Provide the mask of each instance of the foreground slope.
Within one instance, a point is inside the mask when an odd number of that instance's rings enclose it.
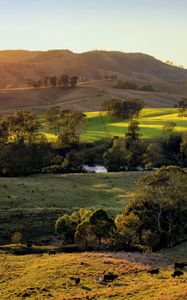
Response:
[[[164,256],[159,254],[151,255],[124,253],[115,254],[93,253],[67,254],[57,254],[53,256],[46,254],[35,255],[15,256],[7,254],[1,250],[0,261],[1,266],[0,273],[0,297],[2,300],[7,299],[22,299],[27,298],[35,300],[57,299],[58,300],[75,300],[98,299],[102,300],[113,299],[117,300],[126,299],[148,300],[150,299],[159,300],[163,299],[166,300],[185,300],[187,296],[187,273],[185,272],[184,276],[179,278],[172,278],[173,267],[164,264]],[[118,275],[118,279],[111,283],[104,285],[100,284],[95,278],[104,275],[104,273],[112,272]],[[152,276],[146,272],[152,265],[160,267],[160,275]],[[79,277],[81,281],[76,285],[69,277]],[[173,264],[174,255],[170,262]]]

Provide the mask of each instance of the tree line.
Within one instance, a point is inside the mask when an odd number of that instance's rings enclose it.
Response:
[[[65,89],[69,88],[73,88],[77,85],[78,79],[78,77],[74,75],[63,74],[60,76],[55,76],[57,75],[51,76],[46,76],[40,79],[36,80],[31,79],[27,80],[27,85],[30,87],[37,88],[46,87],[44,88],[51,87],[61,87]]]
[[[54,145],[48,141],[45,135],[40,132],[42,125],[38,118],[33,112],[24,110],[16,110],[14,114],[3,118],[0,122],[0,176],[20,176],[46,172],[50,169],[51,171],[56,168],[57,163],[60,171],[68,169],[69,159],[69,152],[79,144],[79,137],[84,124],[85,115],[77,111],[73,111],[67,110],[61,111],[59,107],[53,107],[48,110],[44,116],[48,127],[54,130],[58,134],[56,143]]]
[[[151,141],[149,139],[148,141],[141,139],[139,124],[137,120],[132,120],[129,125],[126,133],[123,139],[118,137],[114,137],[112,143],[111,147],[104,153],[104,164],[109,171],[119,171],[145,169],[160,168],[158,167],[164,166],[175,165],[183,167],[187,167],[187,132],[181,133],[176,133],[175,128],[176,124],[173,122],[169,122],[164,125],[162,131],[161,137]]]
[[[123,89],[136,90],[148,92],[159,92],[157,91],[156,91],[154,87],[150,84],[145,84],[141,86],[137,86],[139,85],[135,82],[133,81],[126,81],[120,80],[116,80],[115,84],[114,82],[113,88],[119,89]]]
[[[183,241],[187,238],[187,204],[186,200],[187,192],[187,173],[179,167],[170,166],[161,168],[154,173],[149,174],[139,180],[137,186],[134,196],[130,199],[128,204],[121,213],[114,217],[110,215],[101,208],[93,210],[83,208],[70,214],[65,214],[57,219],[55,226],[56,231],[61,237],[64,244],[72,244],[76,243],[82,250],[100,249],[117,250],[129,250],[138,249],[151,251],[160,249],[164,247],[172,247]]]

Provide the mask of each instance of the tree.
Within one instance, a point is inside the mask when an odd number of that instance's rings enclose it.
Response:
[[[182,136],[182,138],[180,146],[180,154],[181,158],[182,166],[186,166],[187,164],[187,130]]]
[[[50,78],[51,77],[48,76],[44,77],[43,82],[44,87],[47,88],[49,83]]]
[[[165,158],[165,165],[169,165],[173,164],[182,166],[183,161],[182,163],[181,156],[180,147],[182,139],[181,134],[174,131],[176,124],[173,122],[168,122],[163,128],[163,132],[161,140],[161,144]]]
[[[0,143],[2,143],[6,144],[8,142],[9,134],[9,124],[7,119],[6,118],[0,121]]]
[[[179,117],[185,117],[187,114],[187,98],[183,98],[179,101],[178,108],[179,106],[178,113]]]
[[[51,78],[50,76],[50,81],[51,87],[56,87],[57,85],[57,77],[56,76],[52,76]]]
[[[79,224],[78,225],[76,229],[75,236],[75,240],[80,247],[84,249],[88,250],[90,242],[91,243],[93,243],[94,239],[94,238],[92,230],[92,226],[90,222],[89,218],[88,218],[84,220]]]
[[[125,135],[125,141],[126,161],[129,168],[135,168],[140,165],[141,165],[142,160],[143,146],[140,142],[140,138],[141,134],[139,132],[140,130],[138,121],[132,120],[129,125],[128,128],[128,129]]]
[[[122,89],[137,90],[138,88],[138,86],[135,82],[131,81],[127,81],[117,80],[114,85],[113,88]]]
[[[56,223],[55,224],[55,228],[57,232],[57,233],[61,234],[65,243],[74,243],[75,235],[75,234],[77,230],[77,226],[83,222],[88,219],[92,212],[91,210],[87,210],[82,208],[78,211],[76,211],[71,214],[72,215],[65,214],[57,219]],[[80,236],[78,232],[76,237]]]
[[[116,239],[117,245],[116,245],[119,250],[125,250],[129,251],[132,250],[133,246],[134,245],[138,244],[138,240],[137,235],[138,237],[138,233],[137,229],[140,223],[140,220],[138,216],[132,213],[130,215],[126,215],[122,213],[123,214],[118,214],[115,219],[115,222],[117,230]]]
[[[124,142],[119,139],[119,137],[114,137],[113,139],[113,143],[112,147],[107,150],[104,154],[103,158],[104,160],[104,164],[108,171],[114,171],[125,170],[126,162],[125,150],[124,146]]]
[[[73,88],[77,85],[78,77],[76,76],[71,76],[69,80],[70,87]]]
[[[72,144],[77,144],[79,143],[80,135],[84,128],[85,124],[85,114],[82,113],[77,111],[64,110],[61,113],[62,128],[61,133],[58,139],[58,143],[59,147],[65,148],[70,146]]]
[[[118,99],[114,99],[112,100],[108,100],[103,103],[102,108],[102,109],[107,111],[110,117],[117,120],[131,120],[135,115],[137,118],[141,110],[144,106],[144,104],[142,100],[137,99],[129,101],[125,101]]]
[[[37,119],[35,115],[30,111],[24,110],[16,110],[16,112],[11,116],[6,119],[7,125],[8,123],[9,140],[17,142],[21,141],[21,140],[27,143],[31,144],[36,139],[39,134],[39,131],[40,123]]]
[[[62,86],[64,88],[68,88],[69,84],[69,75],[65,74],[61,75],[58,81],[58,86]]]
[[[73,220],[72,221],[71,215],[64,214],[62,217],[59,217],[55,225],[55,230],[56,228],[57,233],[62,235],[64,243],[74,243],[74,236],[78,223]]]
[[[18,140],[20,141],[16,142],[9,143],[5,145],[3,144],[1,148],[0,155],[0,176],[23,176],[33,174],[41,173],[44,167],[48,166],[52,160],[53,152],[51,144],[44,139],[34,143],[29,144],[24,142],[23,140]]]
[[[124,219],[131,217],[132,215],[137,217],[139,221],[135,225],[132,225],[127,220],[124,226],[136,234],[136,244],[145,245],[145,244],[157,249],[164,247],[171,247],[182,241],[184,233],[186,232],[187,225],[186,221],[187,211],[187,173],[179,167],[169,166],[171,167],[162,167],[154,173],[147,175],[139,180],[136,192],[123,212]],[[156,237],[157,243],[152,245],[153,235]]]
[[[103,238],[107,239],[113,236],[116,228],[115,224],[112,218],[109,217],[106,212],[102,209],[96,209],[92,214],[89,219],[92,226],[92,231],[93,233],[96,237],[98,241],[98,245],[100,249],[101,243]]]
[[[150,143],[147,147],[145,152],[143,156],[143,162],[144,164],[147,168],[160,167],[164,164],[165,160],[165,158],[162,147],[161,142],[160,140],[158,143]]]
[[[45,119],[50,129],[54,131],[55,135],[59,135],[62,125],[62,115],[61,110],[59,106],[52,106],[45,114]]]
[[[174,133],[175,127],[176,127],[176,123],[174,122],[168,122],[163,126],[162,133],[162,134],[166,136],[167,137]]]

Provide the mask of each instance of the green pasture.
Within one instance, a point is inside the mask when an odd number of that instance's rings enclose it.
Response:
[[[160,109],[153,108],[149,108],[151,109],[145,108],[147,109],[143,109],[138,119],[140,126],[140,133],[142,134],[142,138],[156,138],[161,136],[162,130],[164,125],[168,122],[175,122],[176,126],[175,130],[178,132],[184,132],[187,128],[187,117],[180,118],[178,115],[177,109],[171,108],[158,108]],[[123,122],[115,121],[111,120],[107,114],[103,112],[89,112],[86,113],[88,121],[87,122],[87,127],[85,131],[82,136],[82,140],[87,141],[92,141],[102,139],[112,138],[114,136],[124,137],[124,135],[127,130],[128,122]]]
[[[187,117],[179,117],[178,114],[177,109],[173,108],[146,108],[142,110],[138,119],[140,126],[140,132],[143,138],[157,138],[161,136],[163,127],[166,123],[171,122],[175,122],[176,126],[175,130],[178,132],[184,132],[187,128]],[[124,137],[126,131],[128,126],[129,122],[123,122],[112,120],[109,117],[106,112],[86,112],[87,120],[85,128],[81,136],[81,140],[86,142],[104,139],[109,139],[115,136]],[[40,120],[42,123],[42,132],[46,134],[47,138],[51,141],[54,141],[56,138],[52,132],[50,132],[40,114]]]

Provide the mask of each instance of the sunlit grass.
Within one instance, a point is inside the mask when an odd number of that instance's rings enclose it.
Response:
[[[184,132],[187,128],[187,117],[182,118],[178,116],[177,109],[173,108],[162,108],[158,109],[153,108],[149,109],[143,109],[138,119],[140,126],[140,132],[142,138],[156,138],[161,136],[162,130],[164,125],[168,122],[175,122],[176,126],[175,130],[178,132]],[[88,125],[86,131],[82,135],[82,140],[87,141],[94,140],[111,138],[114,136],[124,137],[128,127],[129,123],[125,122],[112,121],[109,117],[105,112],[101,113],[102,112],[89,112],[86,113],[88,120]]]
[[[146,272],[149,267],[141,263],[133,262],[126,259],[116,257],[110,254],[98,253],[62,254],[51,256],[47,254],[18,256],[8,255],[2,253],[0,257],[1,270],[0,289],[0,299],[21,299],[28,298],[34,300],[58,299],[56,300],[95,299],[103,300],[112,299],[118,300],[127,299],[148,300],[152,299],[159,300],[163,299],[168,300],[178,299],[185,300],[187,295],[187,277],[173,279],[171,276],[172,268],[161,268],[158,276],[152,276]],[[118,275],[118,279],[111,283],[104,285],[99,284],[95,277],[102,276],[104,272],[112,272]],[[76,285],[69,277],[80,277],[80,284]]]

